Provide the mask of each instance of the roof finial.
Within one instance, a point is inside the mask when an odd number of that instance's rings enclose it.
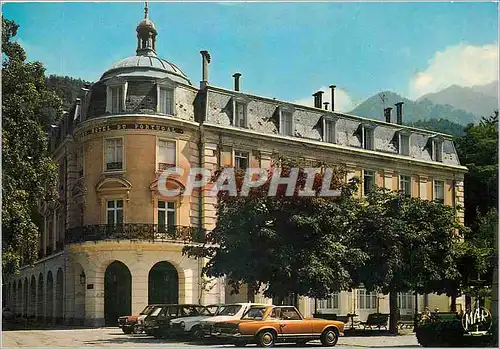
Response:
[[[145,9],[144,7],[145,17],[143,18],[148,19],[148,4],[146,0],[145,3]]]

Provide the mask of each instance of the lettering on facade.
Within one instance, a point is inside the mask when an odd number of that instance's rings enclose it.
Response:
[[[89,130],[85,131],[84,136],[96,133],[100,133],[109,131],[114,130],[150,130],[168,132],[181,134],[185,133],[183,129],[163,125],[140,123],[133,124],[115,124],[96,127]]]

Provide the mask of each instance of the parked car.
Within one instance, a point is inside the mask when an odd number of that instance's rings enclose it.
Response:
[[[220,322],[232,320],[238,320],[242,318],[242,317],[250,307],[257,306],[266,306],[265,304],[247,303],[236,303],[232,304],[226,304],[215,316],[206,318],[200,321],[200,326],[204,336],[210,336],[213,327],[215,323]]]
[[[166,305],[155,308],[151,313],[151,314],[146,317],[144,331],[148,334],[158,338],[169,336],[170,320],[181,317],[187,317],[198,316],[209,312],[204,306],[192,304],[173,304],[171,305]]]
[[[179,317],[170,321],[171,327],[170,325],[169,333],[173,336],[184,336],[188,335],[194,339],[198,339],[203,337],[203,333],[200,326],[200,322],[205,319],[213,317],[217,315],[225,306],[221,304],[214,304],[212,305],[208,305],[205,310],[198,315],[200,316]]]
[[[139,327],[136,326],[138,321],[138,318],[142,316],[147,316],[155,307],[160,305],[147,305],[138,315],[122,316],[118,318],[118,327],[122,328],[122,330],[125,334],[138,333]]]
[[[339,321],[312,318],[306,320],[294,306],[261,306],[250,308],[240,320],[235,320],[216,323],[213,330],[213,334],[220,338],[228,338],[232,340],[235,345],[245,345],[251,343],[255,343],[261,347],[271,347],[278,342],[293,342],[303,346],[308,341],[320,339],[323,346],[333,346],[337,343],[339,336],[343,336],[344,328],[344,323]]]

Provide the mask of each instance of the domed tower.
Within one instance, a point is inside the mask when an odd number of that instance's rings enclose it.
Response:
[[[144,12],[144,20],[139,23],[136,30],[137,32],[138,43],[137,48],[137,55],[156,55],[156,41],[157,31],[155,27],[153,22],[149,20],[148,11],[148,6],[146,1]]]
[[[198,261],[182,257],[182,243],[200,241],[204,236],[199,223],[201,216],[197,208],[198,202],[187,195],[182,195],[186,186],[183,178],[168,178],[162,181],[162,174],[166,169],[181,168],[188,174],[192,167],[198,167],[199,127],[195,120],[195,105],[198,89],[192,86],[187,76],[174,64],[159,57],[157,53],[157,29],[149,17],[149,10],[146,4],[143,19],[136,27],[137,39],[136,54],[118,61],[105,71],[99,80],[87,89],[72,111],[72,119],[75,126],[71,139],[71,153],[67,157],[67,167],[71,169],[66,187],[71,188],[65,206],[67,211],[65,242],[69,254],[82,281],[74,286],[79,298],[74,302],[81,305],[90,302],[97,305],[92,314],[85,314],[85,309],[75,310],[75,317],[83,317],[95,325],[116,325],[117,315],[137,314],[149,303],[191,303],[198,298],[197,277],[201,271]],[[87,282],[92,285],[94,291],[83,290],[84,274]],[[166,189],[178,194],[165,195]],[[133,303],[131,289],[135,289]]]

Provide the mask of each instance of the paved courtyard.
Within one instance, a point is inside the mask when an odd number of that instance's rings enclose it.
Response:
[[[191,348],[227,348],[235,346],[218,344],[202,345],[193,343],[178,341],[169,341],[156,339],[143,335],[124,335],[120,329],[107,327],[91,329],[27,330],[5,331],[2,334],[2,347],[7,348],[25,347],[36,348],[71,347],[123,347],[146,348],[163,348],[167,347],[176,348],[182,347]],[[408,335],[390,336],[375,336],[341,337],[336,347],[419,347],[414,334],[406,334]],[[320,342],[311,342],[306,347],[311,348],[320,347]],[[275,347],[297,347],[293,344],[280,344]]]

